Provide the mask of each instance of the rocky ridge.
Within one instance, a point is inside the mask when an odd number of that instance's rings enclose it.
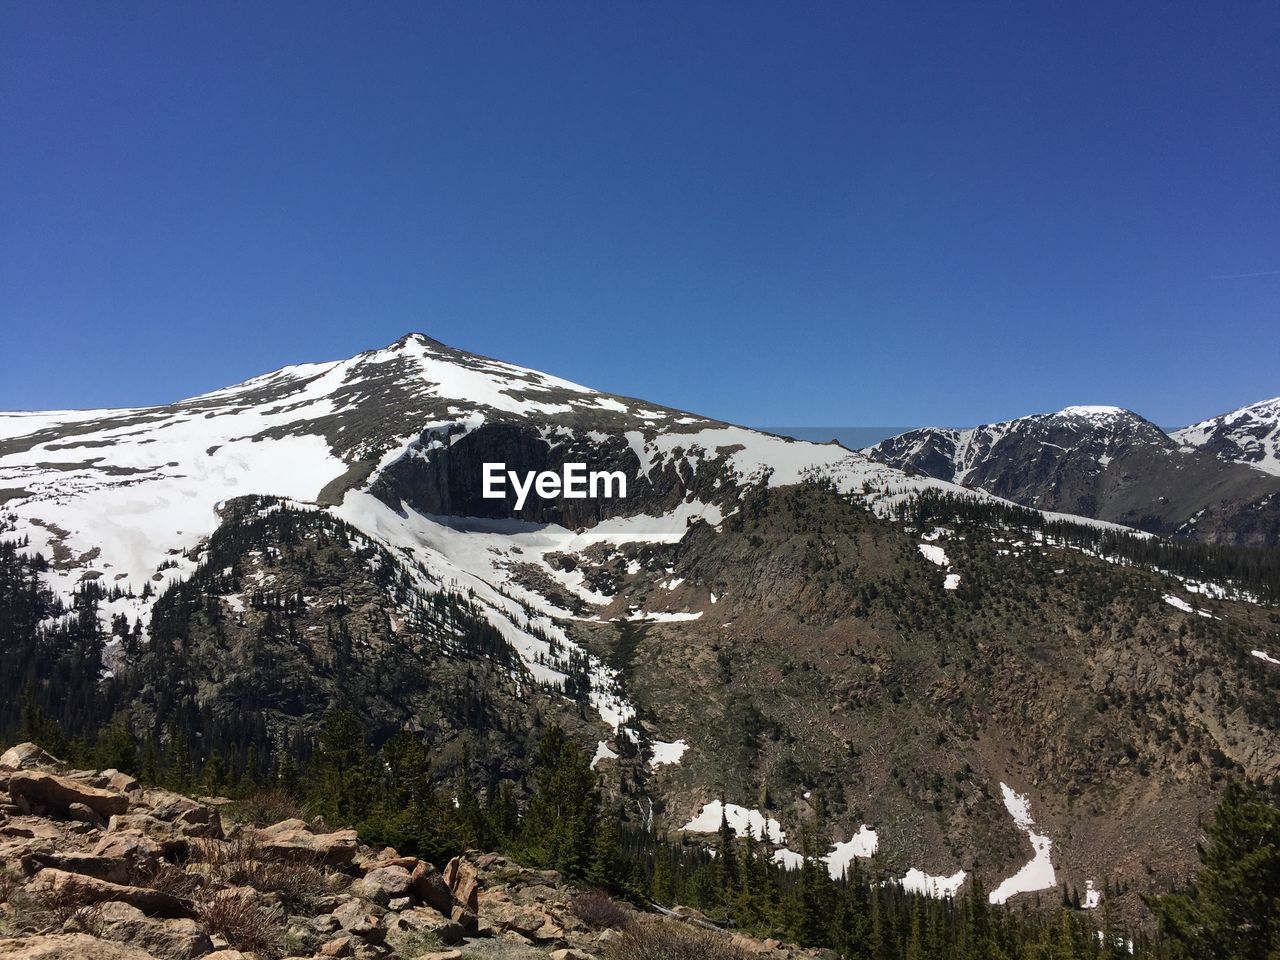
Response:
[[[1118,408],[1076,406],[1051,414],[1037,414],[966,429],[921,428],[881,442],[863,452],[881,463],[989,493],[1028,507],[1096,518],[1152,532],[1207,542],[1269,547],[1280,543],[1280,478],[1266,465],[1272,462],[1277,424],[1261,416],[1227,415],[1170,435],[1138,414]]]
[[[829,954],[719,931],[696,911],[680,907],[657,915],[610,902],[606,918],[581,908],[581,892],[554,871],[527,869],[498,854],[469,851],[440,869],[419,858],[362,845],[356,832],[292,818],[259,827],[222,816],[232,802],[222,798],[196,798],[148,787],[121,771],[70,770],[35,744],[23,742],[0,755],[0,787],[8,796],[0,805],[0,958],[7,960],[265,960],[342,957],[429,960],[463,960],[468,957],[502,960],[594,960],[637,927],[697,927],[713,934],[728,956],[817,957]]]

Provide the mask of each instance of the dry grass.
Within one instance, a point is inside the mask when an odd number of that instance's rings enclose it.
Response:
[[[152,863],[137,864],[130,869],[127,879],[127,884],[160,890],[181,898],[190,899],[198,895],[207,882],[203,876],[185,871],[180,867],[166,861],[160,861]]]
[[[227,807],[224,812],[229,820],[258,827],[265,827],[290,819],[308,820],[311,812],[302,804],[281,790],[269,790],[256,793]]]
[[[602,956],[606,960],[751,960],[745,951],[730,944],[727,936],[677,922],[652,922],[640,924],[633,924],[618,937],[607,942],[603,947]]]
[[[29,901],[26,922],[44,931],[71,930],[97,935],[101,931],[102,923],[101,918],[102,904],[95,899],[88,885],[71,880],[56,887],[49,887],[32,891]]]
[[[621,931],[630,926],[632,919],[631,911],[619,904],[602,891],[591,890],[578,894],[571,903],[571,912],[592,930],[612,929]]]
[[[201,902],[197,908],[197,918],[210,934],[223,936],[236,950],[254,953],[264,958],[280,957],[281,947],[280,933],[283,928],[284,917],[278,912],[264,910],[250,898],[231,895],[214,896]]]
[[[286,861],[264,860],[262,848],[253,835],[243,835],[228,841],[199,843],[193,847],[193,860],[208,865],[211,879],[229,886],[251,886],[258,890],[276,894],[285,910],[291,913],[306,913],[317,899],[327,892],[327,876],[321,857],[295,858]]]

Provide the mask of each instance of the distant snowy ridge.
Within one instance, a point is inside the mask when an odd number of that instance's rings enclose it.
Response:
[[[1207,452],[1225,461],[1245,464],[1266,473],[1280,476],[1280,396],[1240,408],[1173,432],[1171,436],[1185,448]]]

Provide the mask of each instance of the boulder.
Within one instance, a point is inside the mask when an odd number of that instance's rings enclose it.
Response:
[[[213,944],[207,933],[199,924],[189,919],[171,919],[161,920],[148,918],[141,910],[125,902],[111,902],[103,905],[99,915],[102,926],[100,937],[140,947],[159,960],[192,960],[212,952]]]
[[[106,787],[123,793],[127,793],[140,789],[140,783],[133,777],[114,769],[109,769],[101,772],[100,777]]]
[[[9,781],[9,792],[16,802],[21,799],[32,805],[42,805],[65,813],[72,804],[80,803],[103,818],[125,813],[128,807],[128,799],[124,795],[111,791],[93,787],[70,778],[41,771],[22,770],[12,775]]]
[[[383,911],[378,907],[356,900],[351,900],[334,910],[333,915],[338,921],[345,932],[379,944],[386,937],[387,929],[381,925],[380,921]]]
[[[137,830],[124,830],[108,833],[101,838],[91,851],[96,856],[126,859],[135,864],[154,863],[163,857],[164,850],[161,844],[141,831]]]
[[[168,893],[154,889],[114,883],[92,877],[72,873],[54,868],[45,868],[38,873],[29,885],[29,889],[38,896],[42,893],[54,894],[75,891],[77,896],[86,904],[120,901],[135,907],[149,916],[180,918],[191,918],[194,914],[193,903]]]
[[[31,769],[41,767],[58,767],[62,765],[61,761],[45,752],[36,744],[29,742],[24,742],[8,749],[0,757],[0,771],[14,771]]]
[[[443,879],[453,893],[454,900],[473,913],[478,913],[479,878],[474,866],[460,857],[455,857],[447,865]]]
[[[551,960],[598,960],[594,955],[575,948],[563,948],[551,951],[550,956]]]
[[[451,912],[453,904],[453,894],[438,871],[430,863],[420,862],[414,869],[411,876],[412,889],[415,896],[421,901],[446,916]]]
[[[50,935],[21,937],[10,939],[0,939],[0,960],[155,960],[150,954],[139,948],[103,940],[83,934],[58,934]]]
[[[759,954],[770,953],[778,949],[781,945],[780,941],[774,940],[758,940],[735,932],[730,937],[729,941],[732,946],[744,952]]]
[[[407,896],[412,886],[412,875],[402,866],[388,866],[372,870],[351,885],[350,892],[355,895],[375,902],[386,907],[391,899]]]
[[[144,813],[135,813],[112,816],[107,827],[108,835],[123,834],[132,835],[141,834],[157,843],[165,856],[181,857],[186,854],[190,846],[190,841],[175,824],[163,821]]]
[[[542,928],[549,920],[548,915],[539,908],[514,903],[509,896],[500,891],[486,891],[479,901],[481,915],[498,931],[513,931],[526,938],[532,938],[533,933]]]
[[[87,824],[99,830],[105,830],[108,822],[95,811],[83,803],[73,802],[67,807],[67,814],[70,819]]]
[[[388,847],[373,856],[363,860],[358,864],[359,868],[364,874],[376,869],[389,866],[400,866],[411,872],[416,868],[420,861],[416,856],[402,856],[393,848]]]
[[[313,918],[308,924],[312,931],[319,935],[331,935],[342,929],[341,922],[331,914],[326,914]]]
[[[326,834],[313,834],[302,821],[294,819],[284,821],[257,831],[257,839],[266,854],[279,859],[318,859],[329,865],[345,865],[351,863],[357,851],[358,838],[355,830],[341,830]]]
[[[224,836],[220,815],[216,808],[170,791],[159,789],[148,789],[142,793],[142,802],[149,810],[151,816],[162,821],[172,823],[183,836],[220,839]]]
[[[49,868],[119,884],[127,884],[131,873],[131,863],[124,858],[91,854],[65,853],[38,851],[26,855],[22,860],[23,869],[30,876],[44,869]]]
[[[478,916],[476,912],[460,904],[455,904],[450,914],[450,919],[459,924],[467,934],[474,934],[478,928]]]
[[[429,935],[448,945],[460,944],[466,934],[460,925],[431,909],[417,908],[388,917],[385,925],[388,939],[393,942],[412,935]]]
[[[323,945],[320,949],[320,955],[326,957],[342,958],[352,956],[354,952],[354,943],[352,935],[342,935],[331,940]]]

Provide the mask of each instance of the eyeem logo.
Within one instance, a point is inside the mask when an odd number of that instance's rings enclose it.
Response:
[[[488,499],[505,499],[507,495],[506,485],[508,480],[516,497],[514,510],[522,509],[531,490],[544,500],[562,496],[567,499],[604,498],[626,498],[626,475],[621,471],[588,471],[584,463],[564,463],[562,475],[552,471],[526,472],[522,478],[516,471],[507,471],[505,463],[485,462],[483,466],[483,480],[482,497]]]

